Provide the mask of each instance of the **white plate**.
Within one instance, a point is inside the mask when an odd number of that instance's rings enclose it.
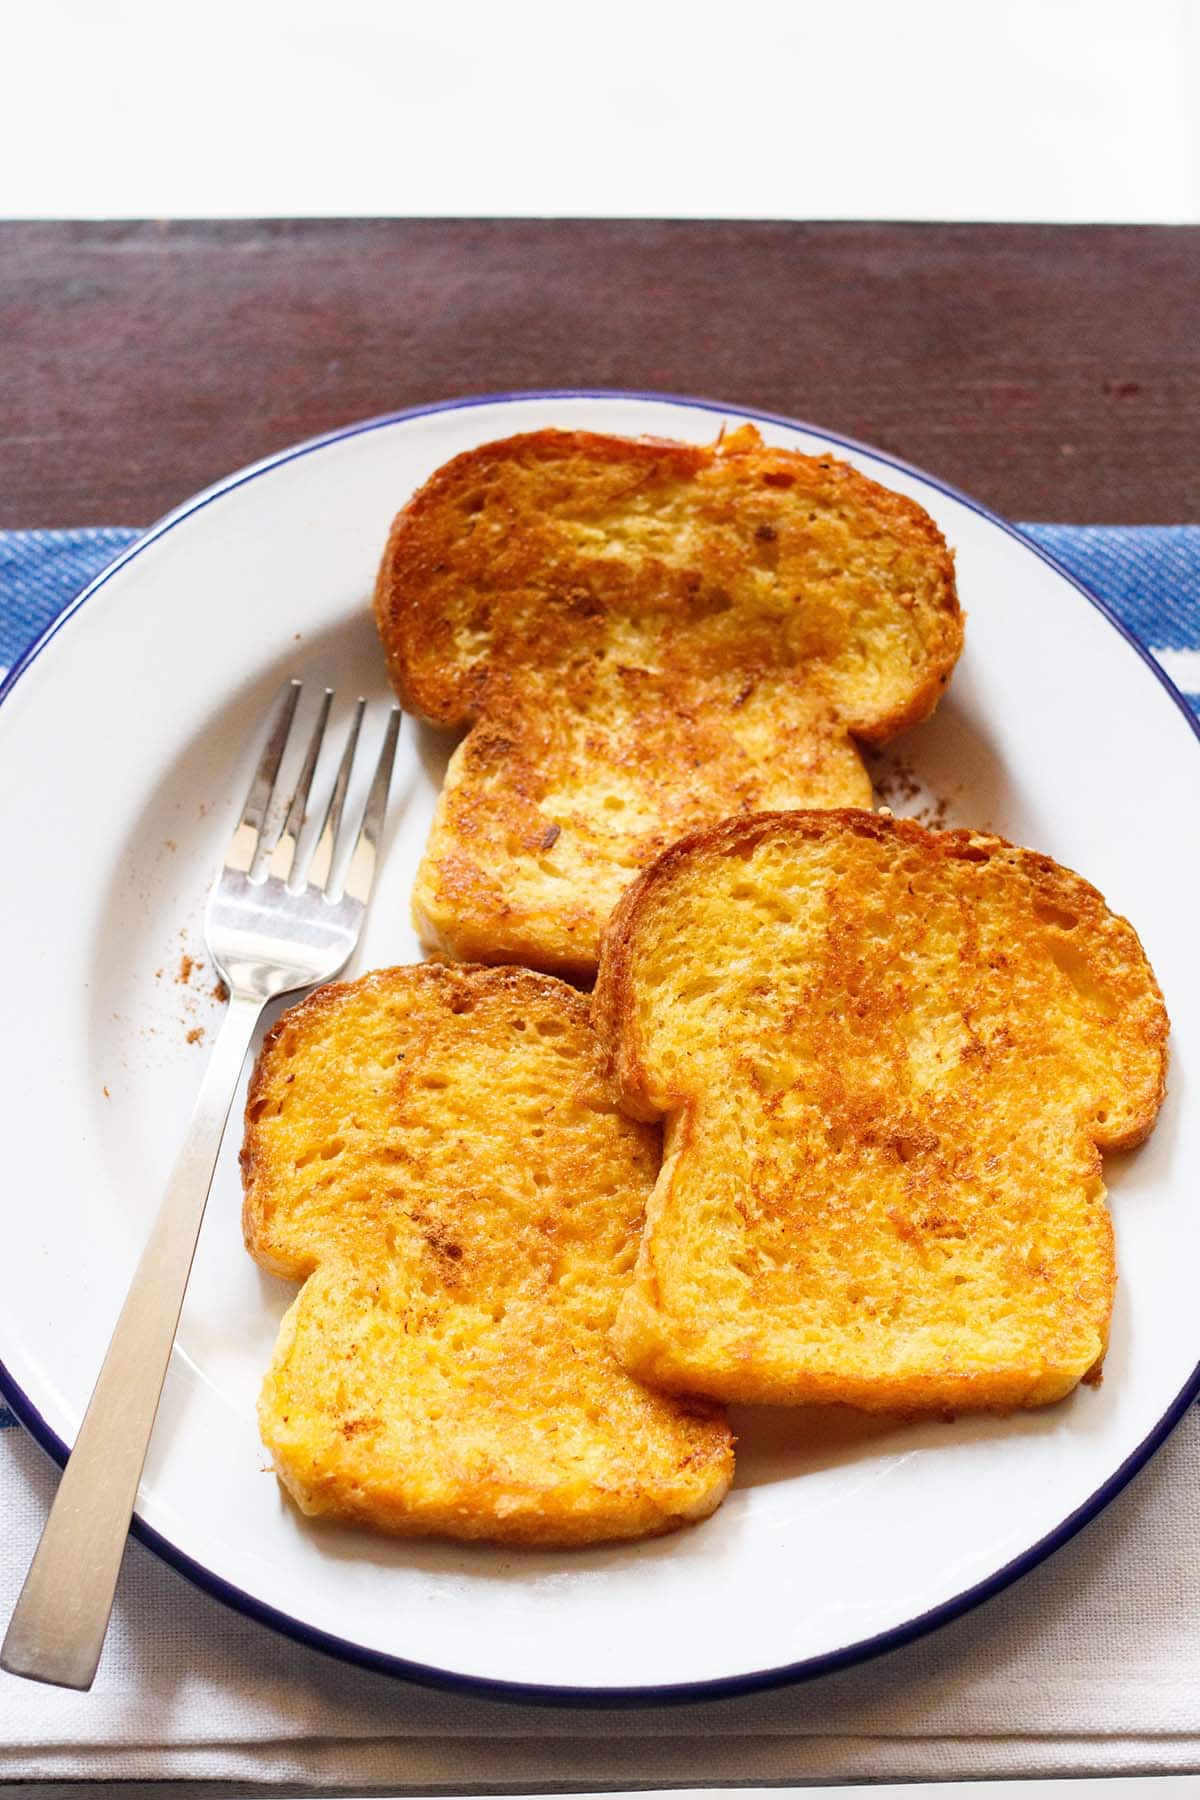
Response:
[[[1166,1433],[1198,1386],[1200,1211],[1193,1202],[1200,1109],[1183,1104],[1200,1045],[1195,939],[1200,763],[1194,726],[1172,689],[1080,588],[1010,528],[928,478],[857,446],[766,417],[767,439],[820,452],[832,445],[864,471],[922,501],[956,549],[968,648],[935,720],[904,740],[887,790],[897,811],[940,804],[942,817],[992,827],[1085,873],[1140,930],[1174,1014],[1171,1095],[1148,1147],[1107,1161],[1121,1277],[1105,1383],[1043,1413],[887,1430],[781,1412],[743,1415],[737,1487],[712,1522],[653,1543],[567,1554],[521,1554],[443,1543],[393,1543],[348,1529],[310,1528],[281,1497],[256,1436],[253,1402],[291,1286],[260,1275],[241,1249],[234,1130],[218,1173],[138,1506],[140,1534],[213,1593],[305,1640],[400,1674],[568,1699],[689,1698],[820,1672],[901,1642],[998,1589],[1093,1516]],[[179,981],[182,954],[201,955],[201,904],[245,779],[245,753],[283,676],[293,672],[383,700],[386,686],[367,602],[389,520],[414,487],[451,454],[489,439],[550,424],[708,440],[738,408],[596,393],[471,401],[369,423],[262,463],[182,507],[115,563],[8,681],[0,714],[0,837],[9,860],[0,1072],[6,1102],[2,1357],[7,1398],[53,1454],[72,1438],[202,1069],[205,1047],[186,1035],[217,1020],[204,972]],[[434,801],[444,747],[407,728],[392,812],[398,816],[358,967],[415,958],[407,895]],[[920,769],[926,792],[913,796],[905,768]]]

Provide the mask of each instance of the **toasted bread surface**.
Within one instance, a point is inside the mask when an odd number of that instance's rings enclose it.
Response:
[[[665,1153],[634,1275],[618,1311],[613,1341],[624,1364],[647,1380],[731,1399],[791,1403],[828,1401],[881,1410],[1008,1408],[1053,1402],[1098,1368],[1105,1352],[1116,1277],[1099,1149],[1134,1146],[1150,1131],[1163,1094],[1167,1016],[1138,936],[1087,882],[1043,856],[980,833],[929,831],[914,823],[845,808],[732,820],[675,845],[631,886],[608,927],[593,1005],[629,1112],[666,1121]]]
[[[259,1405],[260,1428],[281,1480],[302,1509],[400,1532],[564,1546],[663,1532],[713,1511],[732,1478],[732,1440],[719,1408],[650,1392],[618,1366],[607,1336],[638,1242],[644,1203],[659,1163],[659,1133],[620,1115],[582,997],[558,981],[523,971],[429,966],[390,969],[322,990],[283,1016],[265,1042],[248,1097],[243,1160],[246,1246],[263,1267],[305,1284],[284,1320]]]
[[[551,430],[520,436],[462,454],[436,473],[396,519],[379,573],[374,606],[394,685],[407,708],[440,725],[471,728],[453,756],[414,893],[414,913],[426,943],[468,960],[524,962],[572,976],[592,975],[604,920],[633,876],[681,834],[736,814],[776,807],[869,804],[872,788],[853,740],[882,741],[931,712],[961,651],[962,627],[949,550],[922,508],[837,461],[764,446],[751,426],[710,447]]]

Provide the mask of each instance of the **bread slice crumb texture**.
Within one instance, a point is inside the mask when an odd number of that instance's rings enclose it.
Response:
[[[613,1341],[624,1364],[645,1379],[730,1399],[792,1403],[829,1400],[871,1409],[1009,1408],[1055,1401],[1101,1366],[1113,1303],[1116,1268],[1099,1151],[1136,1144],[1150,1131],[1163,1094],[1168,1018],[1138,936],[1085,881],[1045,857],[982,834],[945,832],[849,809],[764,816],[722,825],[669,850],[629,891],[609,927],[593,1006],[631,1113],[666,1120],[666,1151],[633,1281],[619,1309]]]
[[[786,806],[869,805],[872,790],[854,739],[880,742],[929,715],[947,682],[963,642],[951,555],[931,518],[917,505],[832,458],[767,447],[748,425],[710,447],[550,430],[505,440],[454,458],[423,487],[395,521],[379,575],[374,606],[394,685],[407,708],[440,725],[470,728],[452,760],[413,897],[416,920],[427,944],[468,960],[523,962],[576,977],[593,975],[602,925],[632,877],[680,835],[735,814]]]
[[[263,1267],[305,1284],[284,1320],[259,1404],[260,1429],[281,1480],[302,1510],[405,1534],[433,1533],[534,1545],[568,1545],[660,1533],[712,1512],[732,1479],[732,1440],[719,1407],[653,1393],[619,1367],[607,1340],[619,1294],[634,1264],[645,1202],[659,1165],[659,1132],[621,1116],[582,997],[558,981],[521,971],[430,967],[396,968],[322,990],[282,1017],[265,1042],[248,1097],[243,1161],[246,1247]]]

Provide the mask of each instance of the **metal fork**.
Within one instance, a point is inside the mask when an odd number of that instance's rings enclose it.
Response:
[[[77,1689],[90,1688],[98,1664],[133,1509],[216,1162],[236,1085],[256,1023],[268,1000],[330,979],[342,969],[356,945],[371,892],[401,719],[393,708],[344,877],[339,881],[341,825],[365,704],[359,699],[316,845],[306,871],[298,864],[297,851],[333,697],[327,688],[291,797],[276,792],[302,686],[292,681],[279,707],[221,872],[209,898],[205,927],[209,956],[229,989],[229,1005],[204,1076],[188,1131],[130,1287],[0,1653],[0,1666],[14,1674]]]

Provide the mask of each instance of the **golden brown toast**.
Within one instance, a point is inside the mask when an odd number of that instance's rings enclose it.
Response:
[[[617,1365],[607,1335],[637,1247],[645,1200],[659,1164],[659,1133],[620,1115],[583,998],[560,982],[523,971],[434,966],[393,968],[320,991],[281,1017],[264,1044],[248,1097],[243,1160],[246,1246],[263,1267],[305,1284],[284,1320],[259,1405],[260,1428],[281,1480],[304,1512],[352,1520],[390,1531],[565,1546],[660,1533],[709,1514],[732,1478],[732,1439],[719,1408],[650,1392]]]
[[[425,942],[466,960],[523,962],[578,978],[592,976],[604,921],[632,876],[683,833],[736,814],[776,807],[870,804],[872,788],[853,740],[880,742],[929,715],[947,682],[963,642],[951,557],[932,519],[917,505],[833,459],[767,447],[749,425],[710,447],[545,430],[461,454],[436,473],[395,520],[378,579],[374,605],[393,683],[406,708],[439,725],[472,728],[452,758],[414,894],[414,913]]]
[[[1088,883],[1046,857],[979,833],[929,831],[911,822],[849,809],[778,814],[723,823],[672,848],[631,886],[608,927],[593,1012],[612,1049],[624,1106],[640,1119],[666,1118],[665,1153],[633,1279],[619,1307],[613,1342],[625,1366],[648,1381],[732,1400],[847,1403],[865,1409],[1009,1408],[1054,1402],[1100,1365],[1106,1346],[1116,1272],[1099,1149],[1134,1146],[1150,1131],[1163,1095],[1167,1017],[1139,938]]]

